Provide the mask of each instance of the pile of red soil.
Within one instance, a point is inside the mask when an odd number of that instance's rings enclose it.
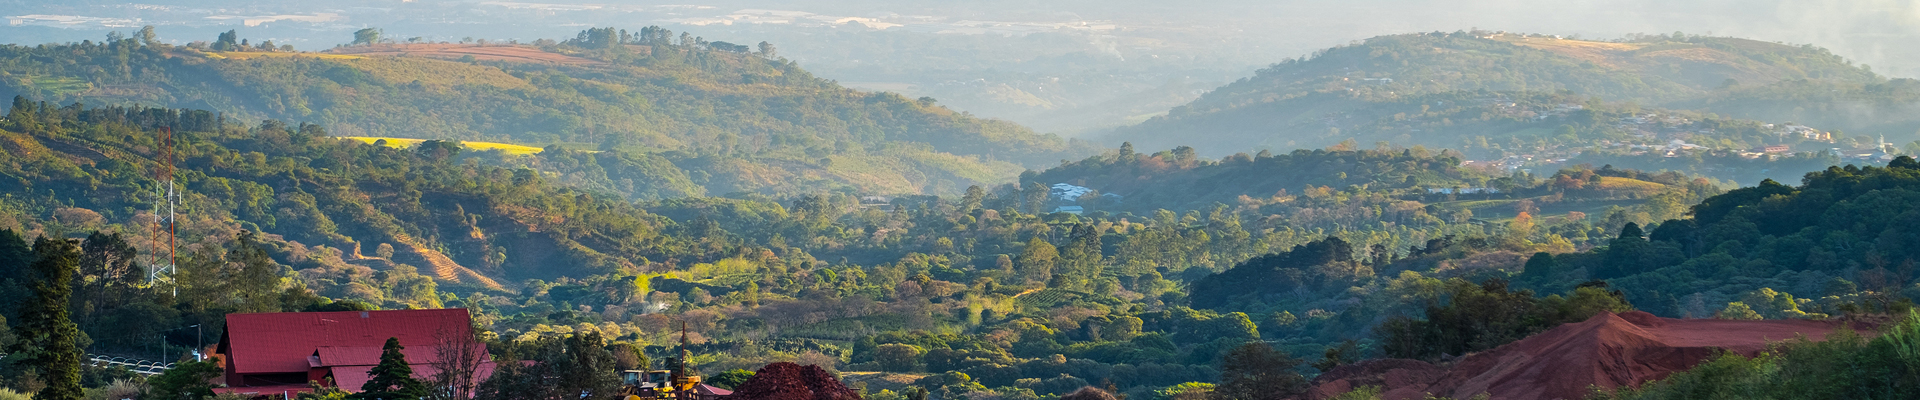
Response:
[[[743,400],[860,400],[858,393],[850,390],[831,374],[817,366],[810,365],[804,366],[787,362],[770,364],[758,370],[755,375],[734,390],[732,398]]]
[[[1395,359],[1374,360],[1336,368],[1316,378],[1309,399],[1324,399],[1360,386],[1381,386],[1386,399],[1420,399],[1430,395],[1466,399],[1485,392],[1493,399],[1580,399],[1589,394],[1589,385],[1610,388],[1635,385],[1690,368],[1721,350],[1752,356],[1766,349],[1767,344],[1805,335],[1809,340],[1820,340],[1840,325],[1836,322],[1797,320],[1749,321],[1662,318],[1636,311],[1618,314],[1603,313],[1583,322],[1567,324],[1491,350],[1471,355],[1446,368],[1420,361]]]

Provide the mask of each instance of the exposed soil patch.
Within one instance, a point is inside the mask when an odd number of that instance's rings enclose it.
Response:
[[[327,53],[367,56],[411,56],[441,59],[459,59],[469,56],[476,60],[484,61],[532,62],[571,65],[600,65],[605,63],[599,61],[549,52],[530,46],[508,45],[428,44],[384,44],[380,45],[343,47],[327,50]]]
[[[1579,399],[1587,395],[1590,385],[1606,388],[1635,385],[1690,368],[1723,350],[1751,356],[1767,349],[1767,344],[1803,336],[1811,340],[1823,340],[1825,335],[1841,325],[1837,322],[1798,320],[1743,321],[1704,319],[1667,319],[1637,311],[1617,314],[1603,313],[1583,322],[1566,324],[1516,342],[1463,358],[1448,368],[1420,361],[1394,359],[1374,360],[1336,368],[1317,378],[1309,399],[1324,399],[1360,386],[1381,386],[1385,399],[1420,399],[1430,395],[1466,399],[1485,392],[1493,399]]]
[[[1521,46],[1534,48],[1558,53],[1611,68],[1622,68],[1626,65],[1617,58],[1626,52],[1636,50],[1646,46],[1641,44],[1628,43],[1599,42],[1563,39],[1531,38],[1504,37],[1499,40]]]

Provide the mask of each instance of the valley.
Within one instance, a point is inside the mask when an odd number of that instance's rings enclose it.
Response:
[[[473,398],[1007,400],[1136,398],[1155,400],[1685,398],[1704,392],[1730,398],[1878,398],[1920,385],[1908,353],[1920,336],[1914,268],[1920,144],[1907,114],[1913,80],[1885,77],[1822,48],[1704,35],[1636,35],[1607,41],[1475,29],[1380,36],[1280,62],[1191,98],[1177,96],[1199,81],[1164,85],[1163,111],[1111,106],[1104,115],[1138,117],[1093,137],[1069,138],[901,94],[818,77],[769,43],[724,42],[652,25],[586,28],[571,38],[482,43],[382,40],[372,27],[335,49],[302,52],[229,33],[185,46],[123,34],[101,42],[0,46],[0,94],[12,100],[0,128],[0,298],[0,347],[0,395],[168,398]],[[69,353],[170,361],[140,371],[67,361]],[[738,12],[733,21],[820,16]],[[866,86],[914,90],[882,78]]]

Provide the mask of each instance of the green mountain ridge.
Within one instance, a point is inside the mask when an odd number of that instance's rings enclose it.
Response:
[[[1655,36],[1620,42],[1579,41],[1546,36],[1475,31],[1380,36],[1352,45],[1326,49],[1309,58],[1287,60],[1206,94],[1199,99],[1137,125],[1116,129],[1104,138],[1111,142],[1129,141],[1148,148],[1193,146],[1215,156],[1245,149],[1317,148],[1356,138],[1363,144],[1386,140],[1402,146],[1421,145],[1462,148],[1462,139],[1480,136],[1499,144],[1514,136],[1529,140],[1547,137],[1563,120],[1537,118],[1566,115],[1568,106],[1599,108],[1609,105],[1617,113],[1635,113],[1644,107],[1698,108],[1697,113],[1781,123],[1795,121],[1729,100],[1708,101],[1735,93],[1768,93],[1786,82],[1811,82],[1802,85],[1880,88],[1889,81],[1824,50],[1810,46],[1792,46],[1733,38]],[[1517,103],[1527,115],[1516,119],[1509,103]],[[1595,140],[1606,136],[1584,134],[1580,139]],[[1426,124],[1405,124],[1424,116]]]
[[[612,150],[628,154],[606,158],[596,170],[545,170],[557,174],[579,173],[589,179],[608,172],[648,176],[642,181],[671,182],[669,189],[622,192],[636,200],[705,193],[756,192],[774,194],[832,191],[887,194],[956,193],[970,185],[1003,183],[1022,170],[1093,152],[1093,145],[1036,133],[1009,122],[981,119],[894,94],[857,92],[813,76],[792,62],[698,44],[670,44],[651,26],[648,39],[593,36],[559,43],[484,47],[466,46],[464,51],[491,52],[548,61],[447,61],[429,45],[398,45],[398,52],[293,53],[238,47],[239,53],[147,43],[132,38],[113,42],[0,47],[0,95],[19,95],[60,104],[136,104],[207,109],[229,119],[302,121],[325,125],[336,135],[497,141],[585,150]],[[620,189],[633,185],[599,180],[587,186]]]

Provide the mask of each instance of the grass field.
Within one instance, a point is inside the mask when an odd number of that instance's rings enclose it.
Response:
[[[518,155],[536,154],[542,152],[542,148],[538,147],[492,142],[462,141],[463,146],[469,149],[484,151],[489,150],[499,150],[507,154]],[[375,144],[381,140],[385,140],[388,147],[399,148],[408,148],[425,141],[425,139],[395,138],[383,137],[341,137],[341,139],[355,140],[371,144]]]
[[[1646,47],[1646,44],[1602,42],[1561,39],[1539,38],[1526,38],[1511,36],[1503,36],[1494,40],[1504,41],[1515,45],[1529,47],[1553,52],[1602,65],[1617,67],[1625,64],[1619,57],[1624,53]]]
[[[1666,186],[1658,183],[1639,180],[1630,178],[1616,177],[1601,177],[1599,188],[1605,190],[1630,190],[1648,193],[1657,192],[1665,188]]]
[[[88,81],[83,79],[67,77],[31,77],[26,79],[26,83],[34,88],[62,95],[87,91],[93,87]]]

